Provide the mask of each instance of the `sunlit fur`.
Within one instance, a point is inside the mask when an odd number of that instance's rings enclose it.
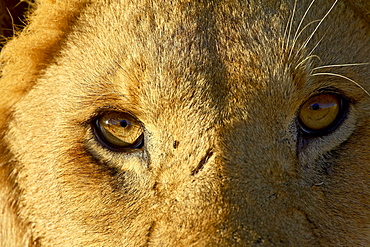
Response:
[[[370,246],[370,240],[370,58],[370,4],[368,0],[273,0],[231,0],[227,1],[157,0],[37,0],[31,7],[24,30],[6,44],[0,55],[1,76],[0,83],[0,242],[2,246],[307,246]],[[297,117],[300,106],[313,95],[328,91],[341,95],[350,103],[342,123],[331,133],[315,136],[303,135]],[[109,150],[95,138],[91,123],[100,114],[109,111],[125,112],[137,118],[144,130],[145,142],[142,149],[119,152]]]

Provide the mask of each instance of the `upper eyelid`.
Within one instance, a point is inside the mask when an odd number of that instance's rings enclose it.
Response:
[[[98,107],[86,120],[82,121],[81,120],[81,125],[87,126],[91,124],[94,120],[100,116],[101,116],[110,112],[112,113],[116,112],[117,113],[126,114],[128,115],[137,121],[143,127],[142,121],[138,118],[137,119],[136,115],[132,112],[128,110],[120,108],[122,107],[111,106],[110,105],[106,106]]]
[[[312,95],[327,93],[339,94],[342,95],[344,94],[343,91],[335,87],[320,87],[316,89],[312,92]],[[311,95],[310,97],[312,97]]]
[[[307,100],[316,95],[323,94],[336,94],[341,96],[349,105],[354,104],[358,101],[352,97],[351,97],[344,91],[336,87],[328,87],[322,86],[324,87],[319,87],[312,91],[302,102],[300,106],[301,107]]]

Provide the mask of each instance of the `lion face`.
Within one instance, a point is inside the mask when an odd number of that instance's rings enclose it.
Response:
[[[369,81],[370,29],[368,11],[370,6],[365,0],[354,4],[347,1],[199,1],[89,1],[37,2],[24,31],[6,45],[2,52],[1,102],[0,145],[0,233],[4,246],[34,245],[57,246],[135,246],[143,245],[190,246],[277,245],[285,246],[326,245],[367,245],[370,241],[370,179]]]

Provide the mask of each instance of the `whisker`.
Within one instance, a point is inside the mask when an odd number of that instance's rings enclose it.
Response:
[[[308,56],[299,63],[296,65],[295,69],[299,69],[297,68],[306,62],[306,61],[312,58],[316,58],[320,60],[321,61],[322,61],[320,57],[317,55],[310,55]],[[311,72],[312,74],[312,71]]]
[[[294,39],[293,40],[293,44],[292,44],[290,52],[288,57],[290,58],[294,47],[298,39],[306,28],[310,26],[312,24],[321,21],[319,20],[314,20],[316,21],[312,21],[306,25],[302,29],[299,33],[297,37]]]
[[[335,0],[335,1],[327,12],[324,16],[320,21],[314,30],[311,34],[306,40],[303,44],[298,51],[298,52],[300,51],[307,46],[307,45],[311,40],[314,35],[317,31],[323,22],[330,13],[335,6],[338,1],[339,0]]]
[[[308,54],[306,58],[299,63],[295,68],[297,69],[299,66],[305,62],[310,58],[317,58],[321,61],[322,61],[320,57],[316,55],[312,55],[314,51],[318,46],[324,38],[326,36],[324,35],[316,44],[313,48]],[[312,74],[313,70],[311,70],[310,74]]]
[[[311,55],[321,42],[324,38],[326,35],[324,35],[316,44],[313,48],[309,53],[308,55]]]
[[[284,50],[284,46],[287,47],[289,43],[288,37],[287,36],[287,32],[289,24],[289,19],[286,24],[286,26],[284,32],[282,45],[281,49],[282,47],[282,50]]]
[[[288,39],[287,33],[288,31],[290,20],[291,19],[289,19],[286,24],[283,37],[284,39],[283,40],[285,41],[286,40]],[[282,48],[284,48],[284,42],[283,43],[282,46],[283,44]],[[289,43],[288,41],[287,43]]]
[[[12,28],[13,36],[15,36],[16,35],[15,30],[15,25],[13,17],[9,9],[7,8],[6,7],[7,13],[8,11],[9,16],[11,19],[12,24]]]
[[[350,78],[343,75],[334,73],[323,72],[321,73],[322,72],[318,73],[311,74],[311,76],[323,76],[323,75],[339,77],[347,80],[351,82],[357,86],[361,89],[369,96],[370,96],[370,93],[363,87],[357,82]]]
[[[341,67],[359,66],[370,65],[370,63],[356,63],[352,64],[335,64],[322,66],[316,67],[313,69],[312,70],[312,71],[325,68]]]
[[[295,42],[294,42],[299,36],[299,34],[297,38],[297,35],[302,24],[309,11],[311,7],[315,1],[316,0],[312,0],[310,4],[306,10],[298,26],[293,38],[293,47],[292,47],[293,49],[294,45]],[[305,29],[304,27],[303,30],[300,31],[300,33]]]
[[[307,61],[308,59],[313,58],[317,58],[321,61],[322,61],[320,57],[316,55],[312,55],[312,54],[316,48],[318,46],[325,36],[321,38],[310,52],[305,59],[304,59],[294,68],[296,69],[301,65]],[[312,74],[313,70],[311,70],[310,74]]]
[[[287,40],[285,49],[287,50],[289,45],[290,37],[289,39],[292,30],[293,22],[295,14],[297,4],[297,0],[295,0],[292,14],[288,25],[287,24],[287,28],[289,28],[289,30],[287,34],[286,39]]]

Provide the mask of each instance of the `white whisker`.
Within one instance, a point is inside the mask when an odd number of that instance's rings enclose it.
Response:
[[[298,39],[299,35],[298,34],[298,38],[297,36],[298,32],[300,33],[305,29],[304,27],[302,31],[299,31],[300,28],[303,22],[309,11],[311,7],[315,1],[316,0],[312,0],[309,6],[306,10],[298,26],[293,38],[293,45],[292,49],[293,48],[295,43],[294,41],[297,39]]]
[[[290,37],[292,29],[293,23],[294,18],[296,9],[297,1],[298,0],[295,0],[292,14],[290,19],[289,24],[287,27],[289,30],[287,34],[286,39],[287,40],[285,49],[287,49],[289,45]]]
[[[299,63],[297,65],[295,68],[295,69],[299,69],[297,68],[306,62],[306,61],[312,58],[316,58],[320,60],[321,61],[322,61],[320,57],[316,55],[311,55],[309,56],[308,56]]]
[[[284,32],[283,41],[285,41],[286,41],[286,46],[288,46],[288,42],[289,43],[287,34],[289,26],[290,20],[288,20],[286,24]],[[283,50],[284,48],[284,42],[283,42],[282,47]]]
[[[321,66],[317,67],[313,69],[312,70],[312,71],[325,68],[341,67],[359,66],[370,65],[370,63],[357,63],[353,64],[336,64]]]
[[[324,38],[326,36],[324,35],[316,44],[313,48],[309,53],[308,55],[311,55],[315,50]]]
[[[323,72],[321,73],[322,72],[318,73],[311,74],[311,76],[325,76],[325,75],[329,76],[333,76],[342,78],[347,80],[351,82],[357,86],[361,89],[369,96],[370,96],[370,93],[363,87],[357,82],[350,78],[343,75],[334,73]]]
[[[319,20],[314,20],[316,21],[312,21],[306,25],[305,26],[299,33],[297,37],[293,40],[293,42],[289,55],[289,59],[291,55],[294,47],[298,39],[305,29],[312,24],[321,21]]]
[[[314,35],[317,31],[323,22],[330,13],[335,6],[338,1],[339,0],[335,0],[335,1],[332,5],[331,7],[320,21],[314,30],[311,34],[306,40],[303,44],[298,51],[298,52],[300,51],[307,46],[307,45],[311,40]]]

